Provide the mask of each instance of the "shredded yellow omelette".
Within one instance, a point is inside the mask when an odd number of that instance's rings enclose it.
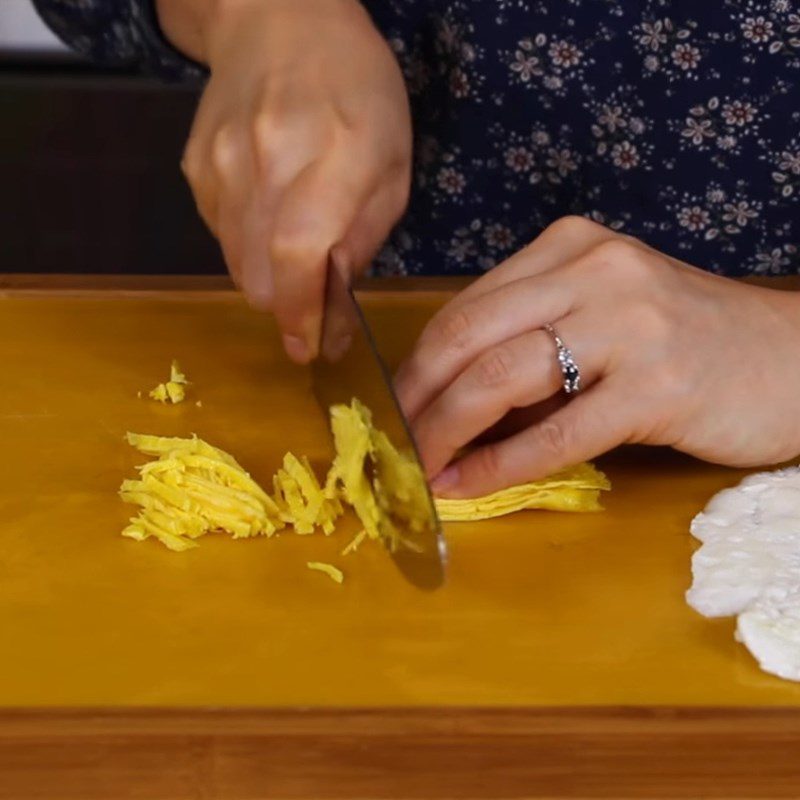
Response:
[[[310,570],[322,572],[330,577],[335,582],[339,584],[343,583],[344,575],[342,571],[333,565],[323,562],[307,562],[307,566]]]
[[[149,396],[153,399],[159,402],[176,404],[182,402],[185,398],[185,387],[189,385],[189,381],[181,370],[177,362],[173,360],[171,364],[169,381],[159,384],[149,392]]]
[[[207,533],[224,532],[235,538],[269,536],[288,528],[301,535],[332,534],[345,506],[352,507],[364,528],[342,551],[343,556],[355,551],[363,541],[380,539],[391,549],[410,544],[403,534],[416,528],[428,501],[424,483],[419,481],[419,466],[411,456],[397,450],[384,433],[374,428],[369,410],[355,398],[350,405],[336,405],[329,410],[336,454],[323,484],[307,459],[287,453],[272,480],[271,493],[262,488],[231,455],[194,436],[190,438],[168,437],[127,433],[128,443],[152,459],[138,468],[138,478],[123,481],[120,492],[122,500],[139,506],[139,512],[121,533],[138,541],[153,537],[172,550],[181,551],[198,546],[196,540]],[[484,497],[462,500],[438,499],[435,504],[442,521],[479,520],[533,508],[566,511],[599,511],[599,491],[611,488],[607,478],[590,464],[581,464],[544,480],[512,487]],[[308,562],[308,568],[323,571],[339,583],[344,578],[339,568],[319,562]],[[175,364],[171,378],[186,380]],[[381,513],[390,504],[392,515]]]
[[[140,467],[138,480],[124,480],[121,489],[122,500],[140,505],[141,511],[123,531],[123,535],[139,540],[154,537],[173,550],[185,550],[196,546],[195,539],[212,532],[228,532],[234,539],[262,535],[270,536],[290,523],[298,533],[310,533],[318,528],[329,534],[333,531],[334,521],[343,511],[338,498],[326,498],[310,465],[288,453],[274,480],[274,494],[270,497],[232,456],[195,437],[188,439],[142,435],[129,433],[127,441],[141,452],[157,458]]]
[[[350,405],[335,405],[330,412],[336,454],[326,482],[329,494],[336,494],[354,508],[365,530],[350,544],[354,550],[363,538],[382,539],[391,552],[402,546],[412,546],[404,532],[417,533],[426,525],[429,514],[429,500],[424,479],[417,461],[408,454],[398,451],[383,432],[374,427],[370,411],[355,398]]]

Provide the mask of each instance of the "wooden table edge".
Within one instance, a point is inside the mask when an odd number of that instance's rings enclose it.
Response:
[[[81,294],[113,292],[117,295],[156,294],[175,292],[239,294],[228,275],[172,275],[168,274],[150,275],[124,274],[0,273],[0,296],[9,295],[58,293],[62,295],[73,293]],[[357,280],[357,288],[364,291],[453,294],[475,280],[478,276],[408,276],[368,277]],[[750,276],[743,279],[745,283],[790,291],[800,290],[800,275],[794,276]]]
[[[0,709],[0,798],[4,800],[137,797],[144,798],[236,798],[452,798],[703,797],[734,798],[798,797],[800,792],[800,708],[627,707],[554,708],[184,709]]]
[[[43,295],[56,294],[60,296],[114,293],[115,296],[128,296],[179,293],[196,293],[205,297],[212,295],[239,295],[229,275],[97,275],[0,273],[0,296]],[[381,277],[360,279],[356,284],[357,290],[406,293],[453,293],[469,284],[474,278],[459,276],[434,276],[430,277]]]
[[[782,728],[796,732],[800,742],[800,707],[778,706],[633,705],[629,706],[571,705],[567,706],[489,707],[431,706],[383,707],[235,707],[0,707],[0,740],[22,734],[46,733],[61,736],[79,736],[100,733],[118,733],[128,730],[144,734],[150,729],[182,735],[234,735],[271,732],[295,735],[353,733],[367,736],[377,733],[401,736],[416,732],[480,734],[510,733],[625,732],[665,730],[695,732],[736,728],[754,733]]]

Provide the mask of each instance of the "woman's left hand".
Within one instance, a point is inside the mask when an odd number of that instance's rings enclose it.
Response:
[[[434,492],[447,497],[479,496],[513,484],[534,480],[628,442],[667,445],[709,461],[738,467],[778,463],[800,454],[800,295],[755,287],[709,274],[655,251],[640,242],[579,217],[566,217],[549,226],[534,242],[462,292],[433,318],[395,380],[400,401],[411,422]],[[561,393],[563,382],[552,337],[541,327],[551,322],[581,368],[582,391],[528,427],[499,442],[483,445],[453,462],[458,451],[515,409],[537,405]]]

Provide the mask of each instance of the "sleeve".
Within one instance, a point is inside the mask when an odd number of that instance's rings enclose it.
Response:
[[[70,47],[95,62],[106,66],[134,68],[169,81],[196,81],[204,78],[208,71],[201,65],[184,56],[166,40],[159,26],[154,0],[38,0],[33,0],[34,6],[45,23]]]

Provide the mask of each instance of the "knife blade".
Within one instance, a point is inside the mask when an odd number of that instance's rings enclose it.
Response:
[[[314,393],[327,417],[331,405],[350,404],[354,397],[372,411],[374,426],[385,433],[396,448],[415,460],[421,489],[413,495],[426,499],[415,512],[416,530],[406,529],[401,532],[410,546],[396,548],[390,555],[402,574],[415,585],[424,589],[435,589],[443,583],[446,547],[438,517],[414,440],[391,385],[391,379],[359,304],[347,281],[332,259],[327,271],[324,313],[319,355],[312,365],[312,384]],[[374,493],[383,499],[387,512],[391,517],[393,498],[373,477],[369,476]]]

